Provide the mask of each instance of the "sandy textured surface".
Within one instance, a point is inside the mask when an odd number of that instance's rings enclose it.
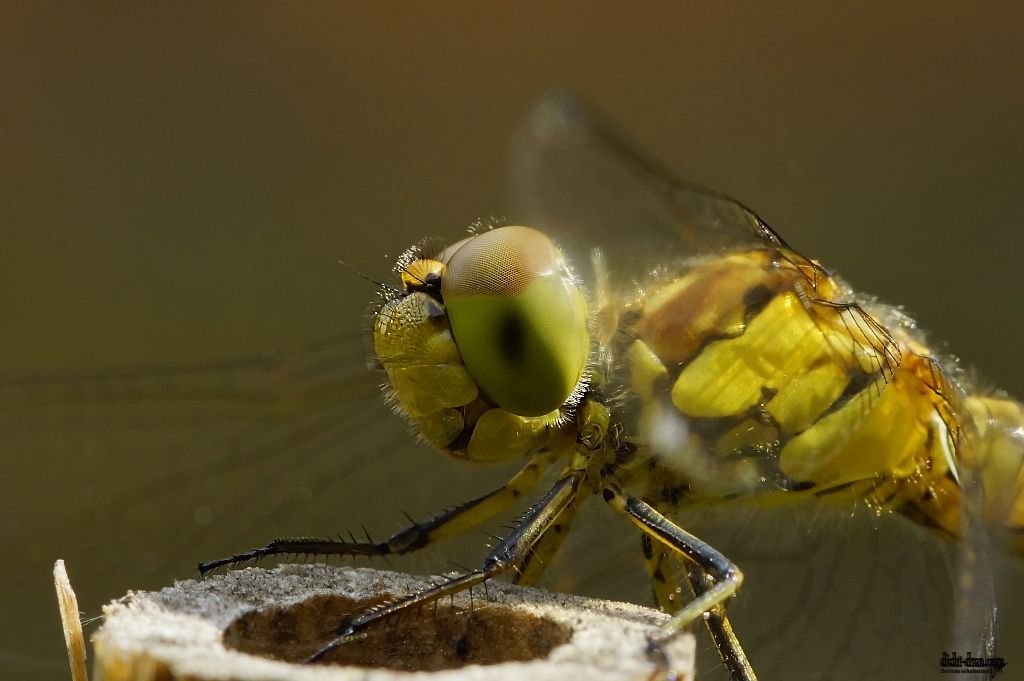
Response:
[[[341,646],[332,666],[296,664],[330,639],[332,630],[348,614],[386,598],[410,593],[427,585],[425,578],[374,570],[314,565],[288,565],[272,570],[252,568],[211,577],[203,581],[183,581],[157,592],[134,592],[106,606],[104,626],[93,636],[95,651],[94,681],[122,681],[136,679],[368,680],[420,678],[499,681],[503,679],[643,679],[657,670],[644,653],[646,640],[666,617],[658,612],[630,604],[594,600],[501,584],[489,584],[486,591],[480,587],[407,616],[392,618],[371,629],[365,639]],[[670,651],[674,669],[688,679],[693,665],[693,637],[685,636],[672,644]]]

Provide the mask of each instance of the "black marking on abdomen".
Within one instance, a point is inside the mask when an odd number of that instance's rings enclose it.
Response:
[[[857,484],[863,484],[863,479],[858,481],[851,481],[821,489],[814,494],[818,497],[824,497],[845,491]]]
[[[808,481],[797,481],[784,475],[779,473],[775,480],[779,489],[788,492],[800,492],[809,490],[815,487],[815,483]]]

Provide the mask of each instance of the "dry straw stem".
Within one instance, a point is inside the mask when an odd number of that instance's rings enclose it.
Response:
[[[53,573],[59,608],[69,660],[72,681],[87,681],[86,658],[86,650],[76,595],[71,587],[65,566],[64,561],[59,559],[55,563]]]
[[[183,581],[157,592],[134,592],[104,607],[104,624],[93,637],[96,681],[329,680],[377,681],[419,678],[472,681],[591,679],[595,680],[646,679],[659,671],[645,653],[646,642],[667,616],[637,605],[595,600],[496,583],[461,594],[404,616],[392,617],[369,629],[365,638],[340,646],[330,658],[332,665],[297,664],[330,639],[332,629],[350,613],[429,586],[430,579],[374,570],[316,565],[286,565],[273,570],[250,568],[198,581]],[[692,679],[694,641],[687,634],[672,642],[667,652],[680,679]]]

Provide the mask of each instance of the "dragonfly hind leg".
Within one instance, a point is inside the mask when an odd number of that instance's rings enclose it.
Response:
[[[337,637],[310,657],[306,662],[316,662],[335,649],[356,637],[369,626],[382,619],[437,600],[471,588],[508,570],[519,569],[535,545],[556,523],[561,513],[574,503],[585,476],[584,471],[575,471],[559,479],[543,498],[528,510],[519,526],[487,555],[480,567],[460,576],[449,578],[445,582],[433,587],[372,608],[349,620],[339,627]]]
[[[688,564],[688,581],[694,593],[694,599],[678,609],[672,618],[664,625],[660,635],[650,642],[649,652],[667,668],[664,646],[689,624],[699,618],[703,620],[733,681],[756,681],[756,676],[725,614],[725,607],[729,598],[735,594],[742,582],[742,574],[738,567],[716,549],[682,529],[649,504],[622,491],[616,485],[606,485],[603,491],[603,498],[613,509],[627,516],[646,536],[687,560]]]
[[[338,556],[384,556],[411,552],[455,535],[484,522],[513,505],[535,487],[555,457],[552,453],[536,456],[504,485],[486,494],[448,509],[424,521],[415,522],[381,542],[372,542],[368,537],[366,542],[337,540],[313,537],[301,537],[277,539],[261,547],[220,559],[199,564],[198,569],[201,576],[221,567],[230,567],[276,555]]]

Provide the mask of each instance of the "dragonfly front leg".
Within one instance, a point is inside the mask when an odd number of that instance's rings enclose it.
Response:
[[[726,668],[730,671],[730,675],[733,681],[756,681],[754,672],[739,642],[725,613],[725,608],[723,604],[704,614],[704,621],[707,629]],[[695,565],[691,565],[687,572],[687,578],[694,595],[702,595],[709,587],[709,577],[702,569]]]
[[[502,487],[469,501],[462,503],[421,522],[415,522],[381,542],[360,542],[311,537],[301,537],[277,539],[261,547],[213,561],[200,563],[198,568],[201,576],[221,567],[232,566],[276,555],[301,555],[382,556],[407,553],[450,537],[482,523],[519,501],[522,496],[534,488],[555,457],[551,452],[535,457]]]
[[[710,545],[685,531],[647,503],[623,492],[616,485],[607,485],[603,491],[603,498],[615,510],[624,514],[648,536],[688,560],[697,569],[688,571],[688,578],[694,593],[694,599],[683,607],[665,624],[659,637],[651,641],[651,653],[665,662],[664,645],[697,618],[702,617],[734,681],[756,681],[756,677],[725,615],[725,602],[735,594],[742,582],[742,574],[736,565]]]
[[[580,494],[573,503],[562,511],[553,525],[538,541],[527,554],[520,565],[516,569],[516,573],[513,577],[513,583],[524,586],[535,586],[539,581],[561,547],[569,532],[572,523],[585,494]]]
[[[461,576],[450,579],[444,583],[389,603],[374,607],[348,621],[339,628],[338,636],[306,661],[313,663],[354,637],[377,621],[394,614],[435,601],[440,598],[466,590],[510,569],[518,569],[526,559],[533,547],[557,520],[560,514],[574,502],[585,476],[584,471],[576,470],[558,480],[545,496],[527,511],[517,529],[501,542],[485,559],[480,568]]]

